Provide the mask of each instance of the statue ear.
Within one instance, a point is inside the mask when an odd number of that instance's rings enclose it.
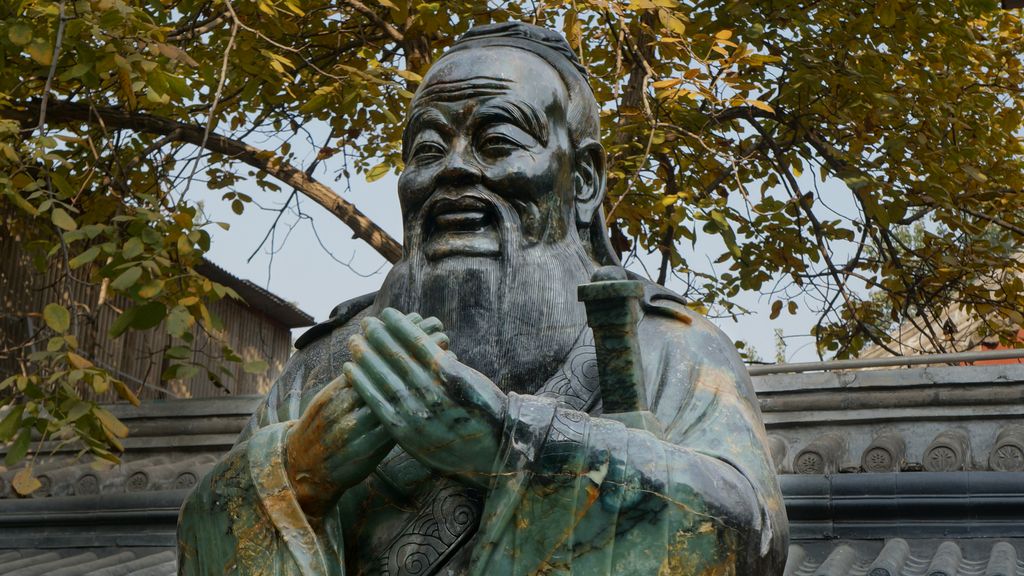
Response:
[[[574,190],[575,194],[576,220],[578,228],[587,228],[592,224],[594,216],[603,201],[605,195],[607,179],[605,163],[605,152],[601,143],[587,138],[577,147],[575,158]]]

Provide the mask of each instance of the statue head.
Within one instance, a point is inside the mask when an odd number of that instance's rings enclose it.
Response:
[[[412,250],[422,248],[430,260],[453,255],[496,256],[503,234],[518,235],[527,247],[538,242],[558,242],[575,233],[593,260],[605,265],[610,258],[601,210],[606,181],[604,152],[600,142],[599,109],[584,70],[566,41],[557,32],[522,23],[514,22],[475,27],[464,35],[430,69],[412,102],[403,138],[403,155],[406,166],[398,185],[405,226],[405,243]]]
[[[605,155],[599,140],[599,108],[582,68],[566,41],[555,32],[520,22],[476,27],[465,34],[429,69],[412,101],[403,138],[404,170],[397,185],[403,214],[405,255],[386,280],[381,300],[399,309],[442,318],[458,356],[508,389],[559,362],[585,323],[584,311],[575,298],[576,285],[587,281],[595,267],[613,262],[601,211],[606,186]],[[524,345],[524,338],[533,338],[543,351]]]

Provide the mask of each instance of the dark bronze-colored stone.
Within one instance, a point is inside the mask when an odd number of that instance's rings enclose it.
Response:
[[[515,576],[548,573],[587,575],[782,574],[788,529],[766,435],[748,375],[730,339],[684,305],[682,297],[624,271],[610,248],[602,207],[607,173],[597,104],[579,60],[563,37],[549,30],[513,22],[472,28],[432,65],[413,99],[403,138],[404,170],[398,182],[405,241],[403,256],[391,270],[379,292],[340,305],[332,319],[310,331],[231,452],[199,481],[183,507],[179,529],[179,569],[182,574],[382,574]]]
[[[890,432],[877,435],[862,454],[861,466],[865,472],[873,472],[877,473],[899,471],[905,463],[905,457],[906,447],[904,439],[898,434]]]
[[[922,464],[925,470],[932,472],[944,472],[968,469],[970,462],[970,442],[969,437],[963,430],[955,429],[948,429],[938,434],[926,449],[922,458]]]
[[[846,453],[846,444],[842,436],[834,433],[826,433],[798,452],[794,458],[793,467],[794,473],[803,474],[825,474],[837,472]]]

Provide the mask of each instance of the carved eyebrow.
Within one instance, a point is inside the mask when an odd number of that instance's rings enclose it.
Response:
[[[403,131],[402,139],[403,145],[403,158],[407,154],[412,143],[411,140],[414,134],[422,128],[434,128],[446,134],[450,134],[452,130],[444,115],[435,108],[427,107],[421,107],[414,110],[410,115]]]
[[[548,142],[548,125],[546,117],[539,112],[536,107],[525,101],[498,99],[487,102],[476,111],[475,118],[475,123],[498,122],[507,122],[515,125],[529,133],[545,146]]]

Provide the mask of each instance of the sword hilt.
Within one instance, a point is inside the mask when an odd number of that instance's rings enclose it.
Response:
[[[617,266],[606,266],[595,271],[589,283],[578,286],[578,299],[585,303],[588,323],[593,332],[598,368],[598,373],[604,414],[644,411],[648,409],[637,327],[640,314],[640,300],[643,295],[643,282],[628,279],[624,269]]]

